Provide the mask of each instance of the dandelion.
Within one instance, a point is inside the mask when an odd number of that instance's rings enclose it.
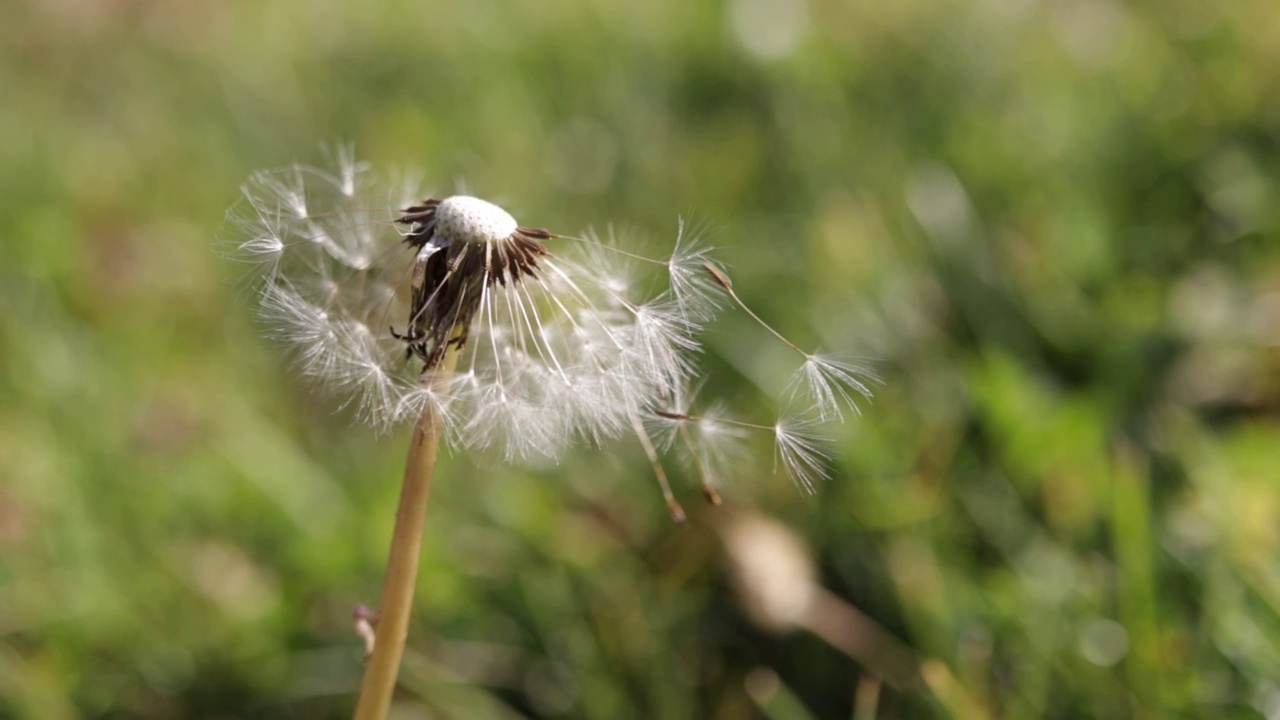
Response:
[[[441,437],[462,448],[496,450],[507,460],[558,456],[575,441],[600,443],[632,432],[649,456],[673,517],[685,518],[641,419],[688,383],[694,371],[695,335],[714,303],[697,297],[707,284],[688,280],[687,265],[701,255],[686,246],[672,262],[672,287],[648,298],[638,294],[629,262],[636,257],[592,236],[572,238],[520,224],[505,209],[466,194],[430,200],[404,179],[383,180],[344,148],[335,153],[335,171],[300,165],[254,174],[242,188],[244,199],[230,215],[241,236],[232,254],[257,270],[261,313],[272,334],[286,345],[298,370],[355,409],[357,417],[380,429],[416,419],[380,610],[372,633],[364,633],[371,649],[356,718],[384,718],[393,691],[407,627],[430,486]]]
[[[710,500],[733,458],[742,458],[743,428],[687,406],[682,390],[698,381],[698,335],[727,299],[803,358],[787,385],[785,408],[773,430],[777,458],[821,457],[800,452],[787,428],[843,421],[879,380],[865,361],[802,349],[769,325],[741,299],[701,230],[681,220],[670,257],[656,260],[629,252],[613,237],[572,237],[521,225],[503,208],[470,195],[428,200],[410,176],[382,178],[345,147],[332,153],[334,170],[301,165],[255,173],[243,187],[244,200],[230,214],[241,235],[232,255],[261,273],[260,311],[272,334],[286,346],[300,372],[329,391],[361,419],[380,429],[412,421],[429,408],[453,447],[497,452],[505,461],[560,457],[571,445],[604,443],[631,433],[645,449],[674,518],[683,518],[657,457],[678,434]],[[645,267],[666,275],[667,289],[646,297],[636,292]],[[813,487],[815,462],[779,463],[803,487]],[[688,417],[655,441],[642,436],[647,425],[669,423],[673,417]]]
[[[776,467],[809,491],[827,475],[830,453],[821,430],[869,395],[876,376],[858,361],[803,351],[769,326],[740,299],[701,231],[681,221],[670,257],[657,260],[630,252],[613,236],[570,236],[522,224],[494,203],[467,195],[430,198],[410,176],[382,177],[346,147],[331,153],[332,169],[298,165],[253,174],[242,188],[243,199],[228,215],[239,236],[230,255],[254,269],[261,315],[272,335],[286,347],[299,374],[321,386],[361,420],[381,430],[412,421],[414,426],[381,607],[356,619],[370,653],[356,718],[384,718],[394,685],[405,638],[431,481],[441,440],[456,448],[497,452],[504,460],[557,459],[572,445],[600,445],[630,435],[644,451],[672,518],[681,523],[686,518],[663,465],[663,455],[678,447],[711,503],[720,504],[719,487],[744,464],[751,432],[773,434]],[[694,407],[700,333],[725,304],[725,296],[805,359],[788,387],[787,409],[773,425],[736,420],[720,402]],[[667,280],[656,292],[644,293],[646,271]]]

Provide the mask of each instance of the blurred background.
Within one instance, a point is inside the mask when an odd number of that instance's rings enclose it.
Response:
[[[321,160],[320,143],[349,142],[378,167],[419,167],[434,188],[462,180],[530,224],[560,229],[632,227],[664,248],[683,213],[705,221],[747,302],[801,345],[875,356],[886,385],[840,435],[834,477],[810,497],[773,472],[767,452],[723,487],[724,507],[705,506],[692,476],[673,465],[690,524],[673,526],[639,449],[625,445],[532,470],[454,454],[444,459],[434,497],[397,718],[792,718],[1169,717],[1280,718],[1280,4],[1264,1],[1013,0],[870,2],[783,0],[498,3],[19,0],[0,7],[0,718],[346,718],[362,671],[352,606],[377,603],[408,433],[377,437],[295,379],[258,327],[242,271],[215,251],[240,183],[257,168]],[[729,311],[708,336],[709,391],[768,423],[787,371],[748,318]]]

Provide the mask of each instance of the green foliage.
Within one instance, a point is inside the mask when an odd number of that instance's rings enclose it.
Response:
[[[351,607],[377,600],[406,437],[372,437],[297,382],[256,327],[240,270],[217,253],[224,210],[251,169],[319,158],[318,143],[351,140],[371,162],[424,168],[432,185],[500,199],[526,224],[573,231],[612,224],[636,228],[662,248],[683,212],[709,223],[744,299],[798,343],[877,356],[886,384],[841,439],[836,478],[809,498],[760,463],[723,488],[726,508],[700,507],[694,478],[674,467],[691,525],[673,528],[638,448],[578,455],[547,469],[506,468],[487,458],[445,457],[433,503],[403,689],[402,717],[1134,717],[1275,717],[1280,710],[1280,112],[1275,4],[1117,1],[840,3],[740,0],[723,3],[344,3],[27,2],[0,6],[0,718],[346,717],[361,673]],[[899,638],[921,657],[923,681],[900,690],[870,681],[867,668],[805,630],[771,634],[754,626],[727,577],[719,527],[749,507],[801,529],[825,587]],[[710,336],[711,392],[733,397],[742,416],[770,423],[793,358],[763,349],[759,329],[730,311]]]

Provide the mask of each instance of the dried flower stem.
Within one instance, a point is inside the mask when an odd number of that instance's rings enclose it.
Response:
[[[442,426],[435,404],[427,403],[414,427],[394,529],[380,608],[376,625],[376,640],[367,661],[366,670],[355,714],[355,720],[384,720],[389,712],[407,636],[420,559],[421,546],[431,487],[438,455]],[[430,381],[442,392],[457,363],[457,350],[451,344]]]
[[[824,588],[818,588],[810,606],[800,624],[849,657],[863,665],[896,689],[905,689],[915,687],[920,679],[919,660],[913,650],[895,637],[873,619],[845,600]]]

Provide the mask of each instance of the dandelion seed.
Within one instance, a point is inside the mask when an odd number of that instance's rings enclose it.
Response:
[[[855,413],[859,413],[854,394],[869,400],[873,394],[868,384],[880,382],[879,378],[869,366],[856,361],[839,359],[828,355],[807,352],[789,340],[757,315],[737,294],[728,275],[714,263],[708,262],[703,265],[707,274],[726,292],[736,305],[776,338],[803,357],[804,361],[788,383],[790,397],[794,402],[802,389],[807,392],[819,419],[843,421],[844,417],[842,405],[848,405]]]
[[[817,484],[831,476],[828,466],[833,456],[829,439],[823,431],[830,424],[813,415],[787,415],[770,426],[737,420],[721,415],[718,407],[704,415],[700,415],[659,410],[654,412],[653,426],[660,428],[664,437],[679,437],[685,441],[704,481],[704,491],[712,504],[720,504],[715,482],[724,471],[739,464],[747,435],[752,432],[768,433],[773,437],[775,455],[774,472],[784,471],[799,486],[811,494]]]
[[[646,426],[661,448],[667,450],[678,444],[683,451],[685,458],[701,481],[705,498],[713,505],[719,505],[721,500],[718,490],[724,480],[734,469],[743,467],[748,455],[746,443],[750,431],[770,430],[765,427],[737,421],[729,416],[727,408],[723,402],[715,402],[701,410],[694,410],[694,399],[698,394],[698,388],[686,390],[682,388],[673,398],[672,407],[680,410],[654,410],[647,418]]]

